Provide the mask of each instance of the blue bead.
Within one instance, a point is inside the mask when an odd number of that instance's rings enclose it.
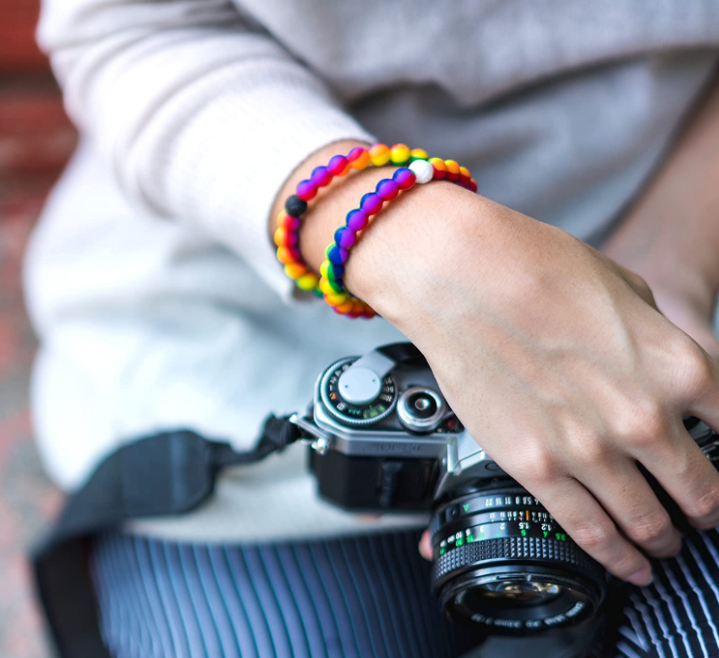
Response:
[[[327,272],[328,278],[336,281],[340,281],[342,276],[344,272],[344,266],[340,264],[335,264],[330,262],[330,266],[327,268]]]
[[[347,250],[340,247],[335,244],[329,251],[328,260],[333,264],[337,264],[341,265],[346,261],[347,257]]]
[[[334,236],[334,242],[338,245],[340,245],[342,236],[346,230],[346,227],[340,227],[335,231]]]

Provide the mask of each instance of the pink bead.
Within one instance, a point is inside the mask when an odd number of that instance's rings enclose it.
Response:
[[[309,201],[317,195],[317,187],[312,180],[302,180],[297,186],[296,194],[299,198],[305,201]]]
[[[349,165],[349,162],[346,157],[341,155],[332,157],[328,165],[328,169],[333,176],[341,176],[345,171]]]
[[[312,173],[311,180],[314,185],[318,188],[326,186],[332,181],[333,176],[330,172],[327,167],[319,166],[314,169]]]
[[[383,204],[382,198],[377,193],[368,193],[363,196],[361,202],[361,209],[368,215],[376,214],[381,208]]]
[[[339,246],[346,249],[354,245],[356,240],[356,236],[355,232],[348,228],[343,231],[340,241]]]
[[[388,179],[381,182],[377,187],[377,193],[382,199],[386,201],[390,201],[396,198],[399,191],[399,187],[397,183],[392,180]]]
[[[347,226],[351,231],[356,232],[364,229],[367,225],[368,221],[368,217],[366,213],[359,209],[356,209],[347,214]]]

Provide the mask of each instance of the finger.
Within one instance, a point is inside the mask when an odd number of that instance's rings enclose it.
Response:
[[[681,550],[682,542],[681,533],[672,525],[671,518],[632,459],[623,459],[614,463],[604,463],[594,468],[584,476],[580,480],[629,539],[653,557],[664,558],[676,556]]]
[[[654,448],[637,451],[635,456],[656,479],[662,487],[678,505],[692,526],[703,529],[711,528],[719,524],[719,473],[682,425],[674,434],[668,442],[656,442]]]
[[[652,579],[650,562],[627,538],[621,535],[617,527],[597,501],[577,479],[567,477],[554,483],[532,492],[544,505],[554,518],[581,548],[617,577],[638,585],[648,585]]]
[[[427,560],[431,561],[433,557],[432,552],[431,540],[429,531],[427,529],[422,535],[418,547],[419,551],[422,557]]]

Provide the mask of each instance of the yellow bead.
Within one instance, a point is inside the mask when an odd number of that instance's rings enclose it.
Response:
[[[411,159],[415,159],[428,160],[428,156],[427,152],[422,149],[412,149],[410,153]]]
[[[460,167],[458,163],[456,161],[452,160],[445,160],[445,163],[447,167],[448,172],[449,172],[453,174],[459,174],[460,172]]]
[[[390,158],[393,164],[401,165],[406,163],[410,158],[410,151],[409,147],[403,144],[395,144],[391,149],[390,154]]]
[[[286,238],[286,230],[281,227],[275,231],[274,236],[274,242],[278,247],[283,246]]]
[[[373,165],[376,167],[380,167],[386,165],[390,159],[390,149],[384,144],[376,144],[369,149],[369,156]]]
[[[319,281],[319,287],[321,291],[325,294],[330,295],[337,293],[331,286],[329,281],[324,275]]]
[[[310,291],[316,288],[319,280],[317,276],[313,273],[306,273],[298,278],[296,281],[298,287],[303,290]]]
[[[303,265],[298,263],[294,263],[285,265],[284,270],[287,276],[293,279],[297,279],[298,278],[307,272],[307,268]]]
[[[350,300],[336,306],[337,311],[344,314],[351,312],[353,308],[354,304],[351,300]]]
[[[328,277],[328,269],[330,264],[328,260],[324,260],[321,265],[320,268],[320,274],[322,278],[327,279]]]
[[[324,298],[327,304],[334,307],[345,303],[349,298],[347,294],[343,293],[336,293],[332,292],[331,294],[325,294]]]

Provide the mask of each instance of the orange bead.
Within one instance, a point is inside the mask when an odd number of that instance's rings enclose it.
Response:
[[[344,314],[350,313],[353,307],[353,302],[351,301],[347,301],[341,304],[340,304],[335,307],[337,311],[338,312]]]
[[[361,170],[365,168],[369,165],[370,161],[370,154],[366,150],[362,150],[364,151],[354,160],[350,162],[350,167],[357,170]]]
[[[287,246],[286,241],[287,234],[284,228],[280,227],[275,231],[274,236],[274,240],[275,244],[279,247],[283,246]]]
[[[290,249],[286,247],[279,247],[277,250],[277,257],[280,262],[286,265],[292,264],[297,262],[296,254],[295,250]]]
[[[297,279],[298,278],[307,272],[307,267],[300,263],[285,264],[284,270],[287,276],[293,279]]]
[[[389,162],[391,153],[389,147],[381,142],[372,146],[369,150],[369,156],[371,161],[374,166],[378,167],[386,165]]]
[[[434,179],[439,180],[444,179],[447,173],[447,167],[445,163],[442,159],[438,158],[431,158],[429,162],[431,163],[435,171]]]
[[[446,179],[451,182],[455,181],[459,178],[460,174],[460,168],[459,164],[455,161],[451,160],[446,160],[445,164],[447,168],[447,172]]]
[[[330,294],[325,294],[324,297],[325,302],[331,306],[335,307],[344,304],[349,298],[348,294],[342,293],[337,293],[333,292]]]

